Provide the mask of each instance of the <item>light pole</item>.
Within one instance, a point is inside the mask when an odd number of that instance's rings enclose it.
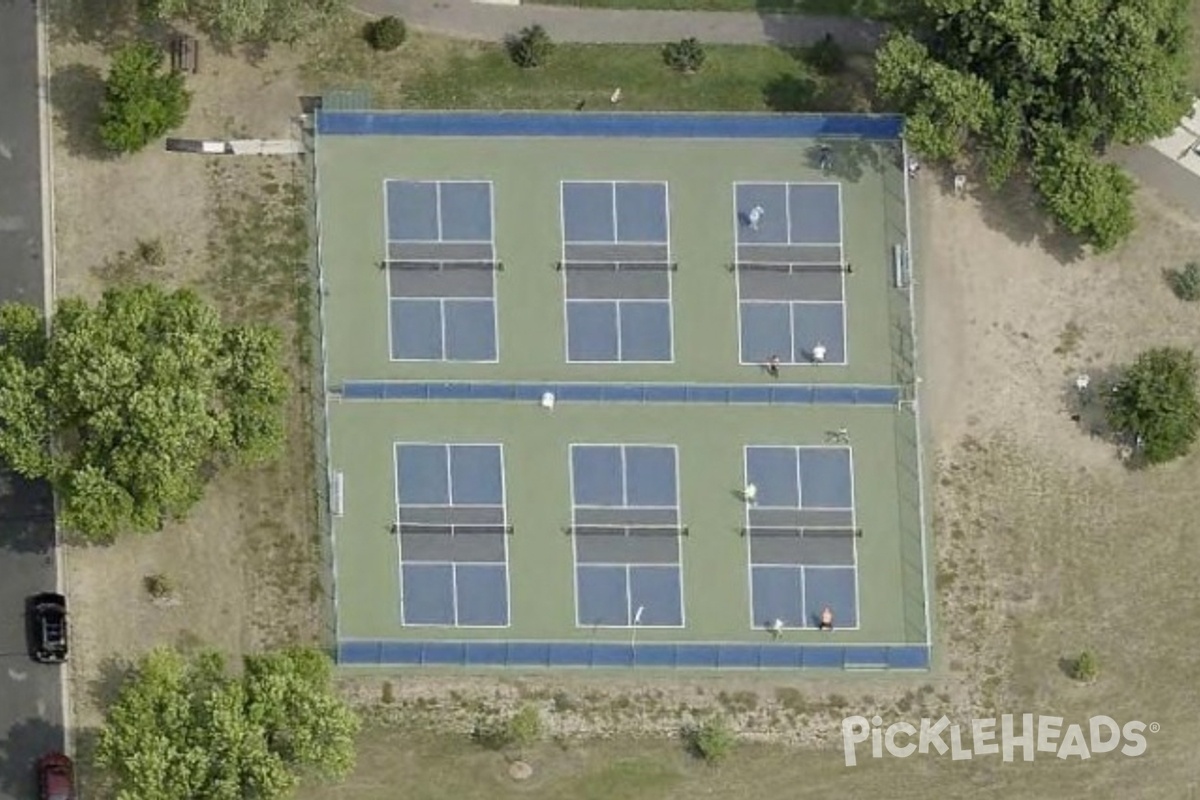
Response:
[[[638,607],[633,618],[631,633],[631,650],[636,646],[636,638],[637,626],[640,624],[643,613],[645,609],[644,605]]]

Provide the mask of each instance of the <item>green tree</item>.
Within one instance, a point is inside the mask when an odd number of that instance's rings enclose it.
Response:
[[[111,777],[119,800],[189,800],[200,797],[216,800],[273,800],[289,796],[302,776],[343,777],[354,764],[353,744],[361,722],[333,691],[329,661],[319,653],[301,648],[247,658],[240,676],[232,675],[220,655],[209,651],[190,659],[171,649],[158,649],[145,656],[123,686],[108,712],[97,743],[96,761]]]
[[[1171,131],[1192,102],[1188,84],[1188,1],[1179,0],[1056,0],[997,4],[991,0],[914,0],[907,31],[892,35],[880,51],[877,67],[880,94],[910,115],[907,134],[913,148],[932,158],[953,158],[966,151],[980,158],[990,184],[1003,184],[1026,161],[1036,161],[1039,152],[1064,152],[1071,159],[1070,174],[1096,178],[1073,186],[1079,193],[1068,202],[1059,196],[1046,204],[1058,220],[1100,247],[1110,247],[1130,231],[1124,212],[1125,183],[1113,171],[1085,161],[1080,154],[1098,155],[1111,143],[1135,144]],[[1065,181],[1044,179],[1037,188],[1053,187]]]
[[[123,46],[114,56],[101,105],[99,135],[106,148],[119,153],[131,153],[143,149],[146,145],[182,124],[190,104],[190,94],[186,91],[182,74],[163,70],[164,53],[152,42],[138,41]]]
[[[155,530],[167,519],[183,517],[201,496],[207,469],[235,459],[247,463],[268,459],[279,451],[282,440],[282,405],[286,395],[281,336],[271,328],[223,326],[215,311],[190,290],[169,292],[152,285],[107,291],[95,306],[74,298],[61,301],[48,336],[37,312],[26,306],[0,305],[0,455],[26,478],[48,478],[63,497],[63,525],[95,541],[109,541],[123,529]]]
[[[232,42],[245,42],[249,41],[294,43],[304,34],[315,29],[343,5],[342,0],[141,0],[141,14],[144,19],[160,19],[183,18],[193,20],[219,39]]]
[[[1101,162],[1090,147],[1070,138],[1061,127],[1039,133],[1034,149],[1032,165],[1032,179],[1046,206],[1060,223],[1071,232],[1088,240],[1100,251],[1109,250],[1124,241],[1135,227],[1133,200],[1135,188],[1132,180],[1115,165]]]
[[[994,97],[988,84],[977,76],[952,69],[936,60],[925,46],[907,34],[890,36],[879,53],[877,73],[879,92],[900,102],[909,112],[905,133],[910,145],[918,151],[931,158],[950,159],[959,153],[972,136],[980,132],[994,110]]]
[[[1196,439],[1200,424],[1200,404],[1196,392],[1196,363],[1192,351],[1171,347],[1164,347],[1143,352],[1118,380],[1109,396],[1106,410],[1109,424],[1113,429],[1141,442],[1138,458],[1148,464],[1162,463],[1186,454]]]

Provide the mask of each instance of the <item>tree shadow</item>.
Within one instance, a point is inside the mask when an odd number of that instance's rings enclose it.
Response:
[[[973,161],[940,170],[933,170],[928,174],[937,176],[940,190],[947,195],[955,193],[954,178],[957,173],[967,176],[966,195],[977,202],[983,222],[989,227],[1003,234],[1013,242],[1026,246],[1037,245],[1061,265],[1066,266],[1079,262],[1088,255],[1084,241],[1056,224],[1024,171],[1018,171],[1000,188],[994,189],[987,185],[983,168]],[[917,180],[926,179],[924,173]]]
[[[99,134],[102,103],[105,91],[105,80],[99,69],[93,66],[82,64],[71,64],[54,70],[50,79],[50,89],[51,103],[59,123],[64,132],[66,150],[72,155],[97,160],[106,160],[115,157],[103,144]]]
[[[879,172],[885,167],[879,141],[839,138],[824,140],[818,139],[806,149],[805,156],[810,167],[847,182],[855,182],[861,179],[866,171]]]
[[[52,35],[58,42],[98,46],[104,52],[110,52],[128,39],[138,20],[138,0],[48,0],[49,22]]]
[[[102,770],[97,766],[96,759],[101,729],[94,727],[73,729],[74,758],[76,771],[77,793],[78,797],[113,797],[115,793],[114,788]]]
[[[795,61],[795,70],[780,73],[763,86],[764,104],[772,110],[787,113],[869,113],[879,110],[880,103],[875,88],[874,61],[871,52],[858,52],[848,47],[834,35],[822,30],[811,45],[779,48]]]
[[[1125,467],[1131,470],[1138,470],[1148,466],[1142,455],[1140,443],[1127,432],[1115,429],[1109,423],[1106,400],[1120,381],[1125,369],[1118,364],[1100,369],[1086,370],[1087,386],[1081,389],[1076,377],[1070,378],[1064,385],[1061,395],[1065,411],[1073,423],[1093,440],[1099,440],[1114,447],[1117,456]]]
[[[815,80],[806,75],[799,75],[788,73],[780,73],[763,87],[764,102],[771,110],[781,112],[800,112],[812,110],[814,106],[814,100],[819,93]]]
[[[113,656],[107,656],[100,662],[96,677],[88,682],[87,691],[90,699],[98,707],[106,710],[115,702],[127,680],[133,672],[134,666],[128,660]]]
[[[41,553],[50,554],[55,543],[53,495],[49,484],[42,480],[29,480],[8,469],[1,469],[0,474],[0,551],[6,550],[21,553]]]
[[[62,725],[34,717],[20,721],[12,726],[0,741],[0,790],[13,797],[37,797],[36,774],[36,762],[42,756],[51,752],[63,752],[65,745],[65,733]]]
[[[827,34],[831,34],[847,48],[856,52],[870,53],[877,49],[888,28],[886,24],[846,10],[844,0],[815,7],[812,0],[788,3],[783,0],[757,0],[758,14],[764,36],[771,44],[781,47],[807,47],[816,43]],[[860,9],[871,12],[875,9]]]

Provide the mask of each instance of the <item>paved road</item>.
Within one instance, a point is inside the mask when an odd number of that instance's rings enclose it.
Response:
[[[372,15],[397,15],[416,28],[464,39],[498,41],[530,24],[541,24],[555,41],[587,43],[661,43],[693,36],[706,43],[749,44],[800,46],[812,44],[829,32],[847,48],[872,51],[886,28],[882,24],[854,18],[743,12],[621,10],[551,6],[499,6],[460,0],[351,0],[356,9]]]
[[[29,594],[55,587],[56,573],[51,495],[46,484],[25,482],[0,469],[0,800],[31,800],[36,796],[32,761],[43,752],[64,747],[61,669],[33,664],[27,654],[23,603]],[[0,301],[18,300],[42,306],[44,302],[40,130],[39,125],[36,15],[33,0],[0,0]]]

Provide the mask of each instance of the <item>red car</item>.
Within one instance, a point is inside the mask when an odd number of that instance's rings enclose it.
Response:
[[[39,787],[41,800],[75,800],[73,763],[70,758],[61,753],[49,753],[40,758],[37,765]]]

